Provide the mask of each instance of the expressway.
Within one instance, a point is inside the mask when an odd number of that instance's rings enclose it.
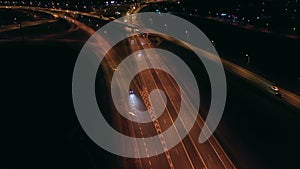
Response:
[[[276,84],[248,70],[247,69],[237,65],[225,59],[221,58],[223,64],[226,70],[229,71],[239,77],[243,79],[267,93],[274,96],[274,98],[279,99],[278,97],[274,95],[274,91],[273,91],[269,88],[272,86],[276,86]],[[279,89],[280,93],[285,97],[280,99],[282,102],[298,110],[300,110],[300,96],[294,93],[279,87]],[[197,47],[198,52],[202,54],[206,57],[212,60],[214,60],[219,56],[217,56],[210,52],[209,51],[198,48]],[[174,43],[181,43],[181,45],[186,47],[186,48],[191,44],[185,44],[177,41],[167,36],[159,35],[161,36],[165,39]]]
[[[118,130],[123,130],[130,126],[127,132],[127,134],[133,137],[145,137],[151,133],[155,135],[158,134],[167,129],[173,124],[176,118],[180,118],[177,115],[180,103],[180,94],[178,89],[174,91],[177,87],[173,80],[166,74],[151,70],[140,73],[139,78],[134,81],[133,89],[137,95],[130,95],[128,101],[131,106],[127,109],[128,113],[138,119],[142,117],[134,110],[138,107],[143,109],[147,109],[151,112],[151,103],[148,98],[151,90],[159,88],[165,92],[170,101],[166,109],[161,117],[157,119],[154,118],[152,123],[145,125],[141,123],[136,123],[126,120],[116,113],[113,113],[116,121]],[[223,168],[236,168],[235,166],[219,144],[215,137],[212,136],[208,141],[202,144],[198,143],[199,134],[204,123],[203,117],[197,116],[196,124],[189,133],[187,137],[176,146],[170,150],[166,150],[162,155],[157,155],[157,157],[152,157],[137,159],[137,166],[132,166],[130,167],[145,168],[160,168],[166,166],[162,168],[190,168],[194,169],[203,168],[214,168],[218,169]],[[148,44],[147,48],[154,47],[150,40],[143,36],[135,36],[127,39],[127,44],[135,43],[129,46],[119,46],[106,55],[107,64],[102,65],[107,79],[111,79],[116,68],[118,65],[128,54],[144,49],[143,44]],[[138,54],[135,66],[146,64],[154,65],[163,64],[162,66],[168,67],[166,61],[159,59],[148,59],[154,55],[160,55],[155,53],[145,53],[143,57]],[[142,151],[148,151],[149,148],[144,141],[144,145],[136,145],[135,150],[138,153]],[[175,126],[176,130],[180,130],[185,129],[185,124],[187,123],[184,119],[180,119],[181,123],[181,126]],[[92,31],[80,23],[76,21],[73,22],[77,24],[89,32]],[[106,38],[97,36],[98,43],[103,43]],[[167,149],[166,142],[162,136],[161,141],[162,146]],[[118,79],[121,87],[123,82],[122,79]],[[190,111],[197,109],[198,108],[190,108]],[[109,80],[107,86],[111,86],[111,85]],[[130,33],[131,29],[125,29]],[[110,109],[114,110],[113,105]],[[173,137],[179,137],[179,133],[178,135]]]
[[[159,88],[165,92],[169,100],[167,107],[162,116],[157,119],[153,119],[153,124],[148,124],[136,123],[126,120],[119,115],[114,113],[115,118],[118,123],[117,125],[118,131],[130,127],[126,134],[127,134],[133,137],[146,137],[149,135],[153,135],[158,134],[167,129],[173,124],[176,118],[179,118],[177,115],[180,103],[180,95],[178,89],[178,87],[169,75],[155,70],[147,70],[139,74],[139,78],[135,79],[132,87],[136,94],[128,96],[128,101],[131,105],[127,110],[130,116],[134,116],[138,121],[143,116],[134,110],[138,109],[146,109],[151,110],[151,103],[148,98],[149,96],[149,91]],[[153,157],[137,159],[137,168],[158,168],[166,166],[162,168],[235,168],[235,167],[218,142],[213,136],[206,142],[202,144],[198,143],[199,134],[203,125],[203,120],[199,115],[197,118],[196,124],[185,139],[180,142],[180,144],[160,155]],[[147,48],[150,47],[154,47],[149,40],[142,36],[135,36],[128,39],[128,44],[133,41],[135,42],[127,48],[123,46],[122,52],[124,53],[124,56],[120,54],[120,46],[116,47],[117,50],[112,50],[107,54],[106,61],[107,63],[102,65],[106,76],[109,80],[115,71],[118,64],[130,53],[144,49],[143,44],[148,44]],[[147,64],[155,65],[160,64],[167,67],[167,63],[163,60],[159,59],[148,59],[151,57],[149,56],[160,55],[156,53],[143,53],[145,54],[138,53],[135,58],[137,59],[136,66]],[[144,145],[140,146],[136,145],[135,152],[148,151],[149,148],[144,141]],[[180,118],[181,126],[175,126],[176,130],[185,129],[186,120]],[[164,144],[166,142],[163,137],[161,138],[162,146],[169,146]],[[122,86],[123,80],[119,79],[120,86]],[[174,66],[170,71],[175,70]],[[126,101],[124,101],[124,106],[126,105]],[[180,137],[178,135],[173,137]],[[108,86],[110,86],[110,81],[109,82]]]
[[[225,69],[230,72],[243,79],[262,90],[263,91],[271,95],[274,95],[274,91],[273,91],[269,88],[272,86],[277,86],[277,85],[270,81],[246,69],[223,58],[221,58],[221,60]],[[298,110],[300,110],[300,96],[296,94],[285,89],[279,87],[279,91],[284,97],[281,101],[286,104]],[[197,51],[207,58],[215,62],[218,57],[208,50],[206,50],[193,46]],[[181,42],[170,37],[162,34],[158,35],[157,36],[164,38],[163,39],[173,43],[178,44],[188,49],[193,45],[189,44],[188,44],[184,42]],[[141,28],[140,32],[151,32],[151,29],[143,28]],[[138,13],[144,6],[139,7],[141,8],[136,9],[133,13]],[[135,25],[139,25],[136,20],[132,20],[132,24]],[[278,99],[275,95],[274,98]]]
[[[138,159],[124,159],[125,168],[178,168],[182,169],[195,168],[236,168],[230,159],[226,154],[218,142],[216,138],[212,136],[208,141],[202,144],[198,144],[198,139],[203,123],[203,119],[198,115],[196,123],[186,138],[183,139],[178,145],[162,154],[153,157]],[[161,72],[152,70],[148,70],[141,73],[140,79],[133,80],[133,88],[136,94],[128,96],[128,101],[130,104],[129,115],[134,116],[139,120],[139,114],[136,113],[135,109],[151,109],[151,104],[148,98],[149,92],[155,88],[159,88],[165,92],[170,101],[166,109],[161,117],[149,124],[136,123],[126,120],[115,112],[115,127],[122,132],[134,137],[148,137],[166,130],[173,122],[177,118],[176,114],[178,110],[179,100],[179,92],[177,86],[170,76]],[[121,61],[125,57],[132,52],[151,47],[157,47],[147,37],[141,36],[134,36],[126,40],[128,45],[132,41],[134,41],[134,45],[124,46],[120,49],[113,49],[107,56],[107,65],[102,65],[107,79],[111,78],[117,66]],[[225,68],[229,71],[251,82],[258,87],[271,94],[269,87],[272,83],[249,71],[222,59]],[[160,55],[156,53],[143,53],[143,57],[136,56],[137,59],[136,64],[167,65],[163,59],[158,58],[149,60],[150,56]],[[81,29],[91,35],[96,31],[80,22],[70,17],[66,17],[62,12],[54,14],[65,19],[75,24]],[[299,106],[299,96],[280,88],[286,97],[284,98],[285,102],[294,106]],[[135,145],[136,152],[143,151],[147,151],[148,145]],[[213,60],[215,56],[202,49],[197,49]],[[162,139],[162,146],[167,146],[163,138]],[[52,13],[45,9],[41,9],[41,11]],[[174,71],[175,68],[169,67],[170,71]],[[184,128],[184,126],[176,126],[176,128]],[[175,42],[174,40],[163,37],[168,40]],[[122,84],[122,78],[118,83]],[[111,104],[111,109],[114,110],[114,108]],[[124,56],[119,54],[123,52]],[[111,83],[108,80],[108,85]],[[142,45],[147,44],[147,46]]]
[[[137,167],[138,168],[155,168],[155,166],[167,166],[171,168],[175,166],[185,166],[188,168],[236,168],[232,163],[215,138],[211,137],[208,142],[200,145],[197,141],[197,137],[203,124],[203,119],[198,116],[196,125],[189,134],[182,142],[172,149],[163,154],[156,157],[151,157],[143,159],[136,159],[135,165],[131,166],[132,162],[125,161],[124,163],[130,166],[129,168]],[[154,133],[160,130],[164,131],[172,122],[176,117],[171,116],[175,112],[178,99],[174,95],[173,98],[174,103],[170,106],[161,118],[158,119],[159,129],[148,126],[141,126],[132,122],[124,121],[121,117],[116,115],[117,121],[117,128],[123,129],[127,126],[130,126],[128,130],[128,134],[135,137],[142,137],[147,133]],[[274,84],[259,76],[237,65],[222,59],[225,69],[253,84],[267,93],[272,94],[269,87]],[[149,71],[151,72],[146,72],[144,77],[148,77],[143,84],[147,88],[153,86],[164,89],[165,93],[170,97],[169,94],[174,94],[164,84],[170,84],[168,86],[175,86],[167,75]],[[143,48],[143,44],[152,44],[146,37],[136,36],[127,40],[130,41],[132,40],[136,43],[128,48],[127,54],[128,54]],[[281,92],[286,96],[282,101],[299,109],[299,96],[280,88]],[[120,61],[121,59],[117,57],[110,57],[110,65],[105,68],[106,69],[107,77],[111,77],[113,72],[118,64],[116,61]],[[148,104],[146,99],[142,99],[139,97],[129,99],[134,109],[136,107],[142,107]],[[67,17],[68,21],[75,23],[80,28],[84,30],[91,35],[95,32],[95,31],[84,24],[69,17]],[[202,49],[197,49],[203,54],[213,60],[215,56],[214,56],[209,52]],[[138,90],[140,95],[147,96],[141,98],[146,98],[150,93],[143,90]],[[151,60],[149,64],[161,64],[165,62],[160,60]],[[168,37],[162,37],[165,39],[175,43],[179,43]],[[109,56],[118,56],[116,51]],[[144,145],[145,150],[138,150],[141,151],[147,151],[147,145]],[[137,116],[134,111],[130,111],[133,115]],[[165,159],[163,160],[157,160],[157,158]],[[61,13],[60,17],[64,17]],[[156,54],[146,54],[148,55],[154,55]]]
[[[24,22],[22,23],[22,27],[29,27],[43,24],[48,23],[56,22],[56,20],[50,19],[44,19],[46,20],[41,20],[33,22]],[[20,26],[18,25],[8,25],[0,29],[0,33],[8,31],[20,29]]]
[[[180,144],[160,155],[153,157],[137,159],[136,166],[130,166],[131,163],[127,164],[132,168],[160,168],[166,166],[162,168],[181,168],[185,169],[212,168],[218,169],[223,168],[236,168],[235,166],[224,151],[214,136],[212,136],[208,141],[202,144],[198,143],[199,134],[204,123],[204,120],[198,115],[196,122],[196,124],[185,139],[180,142]],[[119,130],[128,130],[128,135],[135,137],[145,137],[150,133],[155,134],[165,130],[172,125],[176,117],[176,115],[180,101],[178,90],[174,91],[176,85],[168,75],[149,70],[141,74],[142,90],[137,87],[135,87],[137,95],[141,95],[143,97],[130,97],[129,101],[132,105],[130,113],[138,118],[138,114],[133,114],[135,107],[143,107],[151,110],[151,104],[148,99],[149,91],[153,90],[153,87],[163,89],[167,96],[171,101],[166,110],[160,118],[147,125],[143,125],[139,123],[128,122],[128,120],[125,120],[116,114],[115,121]],[[121,59],[118,51],[112,51],[112,54],[108,54],[107,61],[109,64],[106,66],[102,66],[106,75],[106,79],[110,79],[116,66]],[[143,49],[142,43],[146,43],[152,45],[150,41],[144,37],[136,36],[127,41],[135,40],[136,44],[129,47],[125,46],[123,50],[128,50],[127,53],[131,53],[135,51]],[[54,14],[66,19],[75,24],[83,30],[92,35],[95,31],[87,26],[85,24],[59,13]],[[148,60],[147,58],[152,54],[150,53],[145,55],[145,60],[142,61],[146,64],[165,64],[163,60]],[[139,146],[136,145],[136,151],[147,151],[147,145]],[[181,126],[174,126],[177,128],[184,128],[184,123],[183,119],[179,119],[182,121]],[[167,147],[163,138],[161,139],[162,145],[163,146]],[[103,42],[104,38],[102,37],[98,37],[98,41]],[[47,12],[44,8],[42,11]],[[137,63],[141,62],[139,59]]]

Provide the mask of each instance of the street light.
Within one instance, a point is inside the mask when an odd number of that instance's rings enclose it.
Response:
[[[151,27],[153,25],[153,21],[152,18],[149,18],[149,20],[151,24]]]
[[[216,44],[214,40],[213,40],[211,40],[211,42],[213,45],[214,47]]]
[[[247,66],[249,66],[250,60],[250,56],[247,52],[245,56],[247,57]]]
[[[164,24],[164,25],[166,32],[168,32],[168,28],[167,24]]]
[[[185,33],[188,40],[189,38],[189,32],[186,30]]]

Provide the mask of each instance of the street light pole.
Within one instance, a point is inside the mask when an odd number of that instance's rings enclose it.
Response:
[[[166,32],[168,32],[168,28],[167,24],[164,24],[164,25]]]
[[[246,54],[247,60],[247,66],[249,66],[250,60],[250,55],[248,54]]]
[[[19,25],[20,32],[22,41],[24,40],[24,35],[22,27],[22,21],[20,21],[18,25]]]
[[[185,31],[186,37],[188,40],[189,38],[189,32],[187,30]]]

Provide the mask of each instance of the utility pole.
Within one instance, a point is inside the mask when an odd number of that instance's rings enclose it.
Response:
[[[18,23],[21,36],[22,42],[24,39],[24,35],[22,27],[22,21],[21,21]]]
[[[247,60],[247,66],[249,66],[250,60],[250,55],[248,54],[246,54]]]

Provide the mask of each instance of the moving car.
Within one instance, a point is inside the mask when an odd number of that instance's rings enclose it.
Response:
[[[134,94],[134,93],[132,89],[130,89],[129,92],[129,94]]]
[[[278,90],[280,89],[276,86],[270,86],[271,90],[275,91],[276,92],[280,91]]]
[[[274,95],[280,98],[284,98],[284,95],[279,92],[276,92]]]

